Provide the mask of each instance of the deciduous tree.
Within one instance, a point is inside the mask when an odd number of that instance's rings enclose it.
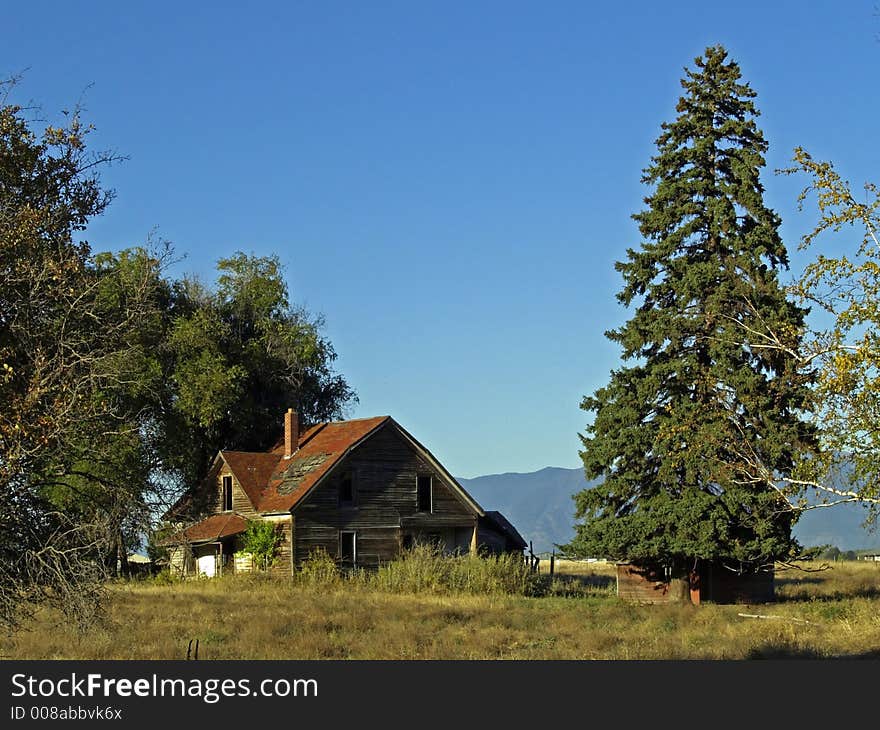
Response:
[[[63,126],[46,125],[38,132],[24,109],[5,102],[0,107],[0,623],[15,625],[35,606],[48,601],[84,621],[93,613],[100,590],[102,569],[126,517],[134,515],[132,491],[118,471],[130,471],[125,461],[137,457],[138,419],[128,392],[140,376],[141,324],[151,318],[157,260],[140,257],[137,267],[102,266],[93,258],[88,242],[78,239],[89,220],[103,212],[113,195],[101,186],[97,170],[114,159],[112,153],[91,153],[86,144],[89,128],[74,111]]]
[[[825,507],[848,502],[865,504],[869,521],[875,521],[880,503],[880,313],[880,190],[869,182],[859,197],[829,162],[816,161],[804,148],[796,148],[792,166],[780,172],[808,177],[808,183],[799,196],[800,207],[814,195],[819,217],[815,227],[801,238],[800,250],[819,250],[791,289],[794,296],[815,309],[814,326],[796,350],[770,322],[763,322],[753,333],[764,348],[776,348],[800,364],[801,369],[816,371],[814,419],[819,433],[820,450],[801,459],[797,469],[788,475],[777,471],[756,454],[752,455],[752,474],[778,489],[798,510]],[[835,255],[829,255],[820,248],[822,242],[835,242]]]
[[[323,319],[291,304],[278,255],[256,256],[239,252],[218,262],[218,282],[209,288],[189,278],[176,283],[172,318],[163,348],[167,354],[168,406],[161,414],[159,448],[165,470],[175,474],[182,489],[202,479],[219,449],[266,451],[279,436],[282,416],[287,407],[295,407],[305,423],[339,417],[357,397],[343,376],[332,370],[337,353],[322,331]]]

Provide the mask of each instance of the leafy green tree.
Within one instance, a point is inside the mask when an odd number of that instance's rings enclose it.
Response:
[[[163,345],[167,375],[166,405],[160,416],[158,450],[166,473],[173,474],[182,488],[202,479],[219,449],[266,451],[280,435],[282,413],[294,406],[305,423],[338,418],[357,397],[344,378],[332,369],[336,354],[329,340],[321,333],[322,319],[291,305],[278,256],[261,257],[239,253],[218,262],[218,280],[211,289],[189,278],[175,283],[172,304],[173,314]]]
[[[741,80],[740,69],[722,47],[709,47],[683,79],[676,120],[663,124],[655,155],[642,180],[653,186],[644,210],[635,215],[644,242],[616,266],[625,283],[617,298],[625,306],[637,305],[630,321],[606,335],[621,346],[627,366],[613,371],[609,383],[582,401],[581,408],[595,414],[582,439],[581,455],[588,480],[603,476],[603,483],[576,495],[577,534],[565,552],[622,559],[647,566],[663,566],[680,577],[703,561],[717,561],[736,571],[754,571],[798,555],[800,549],[790,532],[797,515],[778,491],[752,472],[755,457],[779,474],[789,474],[800,452],[813,448],[814,432],[803,416],[810,408],[810,377],[784,349],[767,347],[751,333],[768,323],[792,352],[799,348],[806,312],[787,299],[777,277],[789,261],[778,231],[781,219],[764,204],[760,178],[767,144],[756,123],[755,92]]]
[[[102,214],[114,195],[100,185],[99,169],[117,158],[111,153],[92,152],[86,144],[90,128],[74,110],[64,126],[36,127],[21,107],[6,102],[12,83],[0,83],[0,623],[15,626],[43,602],[57,605],[79,620],[89,621],[100,605],[102,579],[120,565],[182,489],[202,478],[218,448],[265,449],[278,435],[280,415],[287,406],[295,406],[307,421],[336,417],[356,397],[344,378],[331,369],[336,353],[321,332],[322,320],[290,305],[278,258],[238,255],[220,261],[218,285],[210,290],[187,278],[176,282],[165,277],[171,248],[153,244],[112,253],[97,253],[79,236],[92,219]]]
[[[837,561],[841,555],[841,550],[837,546],[831,545],[827,545],[820,548],[818,552],[818,557],[829,560]]]
[[[802,460],[794,474],[781,475],[757,459],[753,471],[768,483],[783,484],[788,501],[800,508],[828,507],[849,501],[866,505],[868,522],[876,520],[880,499],[880,354],[880,192],[876,185],[866,183],[862,194],[857,195],[830,163],[816,160],[806,151],[797,147],[792,166],[780,172],[808,177],[808,183],[799,196],[800,206],[814,196],[819,216],[815,227],[801,238],[800,250],[820,248],[822,242],[835,241],[835,255],[819,249],[791,290],[800,301],[811,305],[819,316],[798,351],[790,349],[768,322],[761,331],[765,347],[776,347],[799,361],[802,368],[816,370],[814,421],[818,427],[821,447],[818,453]]]

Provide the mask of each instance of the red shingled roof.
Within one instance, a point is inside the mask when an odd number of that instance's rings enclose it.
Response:
[[[184,541],[196,543],[214,541],[240,533],[247,529],[247,520],[235,513],[226,513],[213,515],[183,530],[183,534],[170,539],[169,542],[177,542]]]
[[[283,454],[272,453],[229,451],[223,450],[221,454],[245,492],[252,505],[257,509],[261,493],[269,481]]]
[[[288,512],[354,447],[385,424],[393,421],[388,415],[343,421],[318,423],[300,433],[298,448],[290,458],[284,458],[284,442],[282,437],[269,452],[220,451],[221,455],[246,493],[255,510],[259,512]],[[216,519],[224,518],[224,515],[216,515],[189,529],[200,527],[199,535],[213,528]],[[471,496],[463,494],[481,515],[483,511]],[[419,443],[407,435],[417,448],[424,449]]]
[[[388,416],[375,417],[337,422],[322,422],[307,428],[300,434],[298,448],[289,460],[284,458],[284,441],[283,437],[267,452],[220,451],[222,456],[243,488],[255,510],[262,512],[285,512],[290,510],[339,460],[352,447],[388,420]]]
[[[306,430],[300,437],[298,449],[290,459],[280,458],[259,499],[257,509],[261,511],[288,511],[355,445],[391,418],[387,416],[318,424]],[[278,452],[272,451],[274,457]]]

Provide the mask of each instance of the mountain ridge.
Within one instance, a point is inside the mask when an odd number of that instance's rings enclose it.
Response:
[[[532,546],[535,553],[553,550],[556,545],[568,543],[574,536],[574,502],[571,496],[583,489],[597,485],[601,480],[587,481],[582,469],[547,466],[532,472],[509,472],[456,479],[484,508],[502,512]],[[845,551],[880,548],[880,530],[872,531],[862,526],[867,511],[859,504],[842,504],[833,507],[806,511],[792,529],[795,535],[804,547],[833,545]]]

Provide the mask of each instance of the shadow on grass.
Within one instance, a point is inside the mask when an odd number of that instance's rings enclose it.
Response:
[[[860,598],[875,599],[880,598],[880,587],[870,586],[866,586],[840,591],[835,591],[824,594],[819,594],[806,591],[797,591],[796,587],[790,594],[776,594],[774,602],[779,603],[804,602],[832,602],[855,598]],[[777,581],[777,588],[780,587],[781,581]]]
[[[781,578],[777,576],[775,579],[776,586],[797,585],[812,585],[824,583],[826,579],[817,577],[803,578]]]
[[[616,577],[597,574],[582,575],[574,574],[554,574],[552,577],[548,575],[543,576],[545,580],[546,594],[568,596],[575,596],[593,593],[603,593],[610,592],[616,584]]]
[[[835,655],[831,656],[824,655],[814,650],[797,648],[784,645],[769,644],[765,646],[755,648],[750,651],[745,659],[766,660],[789,659],[849,660],[858,659],[875,660],[880,659],[880,650],[876,650],[860,653]]]

